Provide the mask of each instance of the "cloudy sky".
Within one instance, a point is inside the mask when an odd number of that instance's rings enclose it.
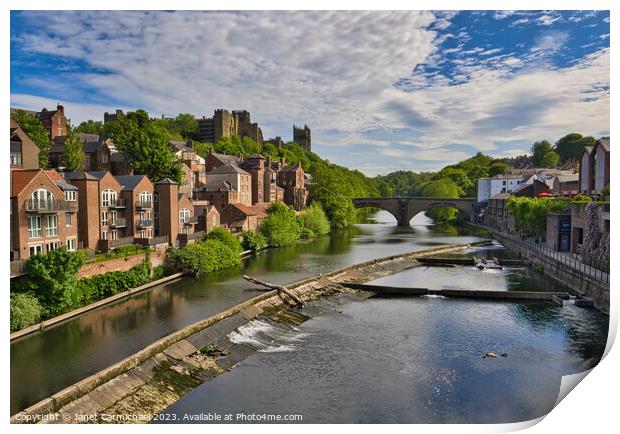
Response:
[[[104,110],[144,108],[154,116],[172,116],[182,111],[209,117],[215,108],[247,109],[262,127],[265,138],[281,135],[285,140],[292,140],[292,124],[307,124],[312,128],[313,150],[331,161],[374,175],[401,169],[419,171],[437,169],[481,151],[498,157],[525,154],[534,141],[545,138],[554,141],[572,130],[598,137],[609,133],[609,12],[593,11],[338,12],[332,11],[310,12],[46,12],[30,11],[11,13],[11,106],[34,109],[62,102],[74,124],[89,118],[102,120]]]

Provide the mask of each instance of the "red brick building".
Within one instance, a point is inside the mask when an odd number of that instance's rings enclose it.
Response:
[[[301,211],[306,205],[308,193],[305,187],[305,178],[303,168],[299,162],[293,165],[289,165],[282,168],[279,173],[279,183],[284,189],[284,202],[288,205],[292,206],[296,211]]]
[[[40,120],[47,131],[49,136],[53,141],[56,137],[67,136],[67,119],[64,112],[64,107],[59,104],[56,109],[51,111],[44,108],[35,114],[35,117]]]
[[[39,148],[21,128],[17,122],[10,118],[10,163],[11,169],[39,169]]]

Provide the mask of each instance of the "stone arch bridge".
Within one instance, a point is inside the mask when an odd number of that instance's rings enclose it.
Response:
[[[420,212],[436,207],[451,207],[455,208],[465,215],[472,223],[475,215],[475,208],[477,202],[475,198],[458,198],[454,199],[444,198],[422,197],[394,197],[390,198],[357,198],[353,199],[353,203],[356,208],[371,207],[379,208],[387,211],[395,217],[399,226],[408,226],[411,219]]]

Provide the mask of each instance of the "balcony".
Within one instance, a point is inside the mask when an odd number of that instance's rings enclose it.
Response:
[[[150,238],[137,238],[135,239],[135,243],[140,245],[147,246],[156,246],[162,244],[168,244],[169,240],[168,235],[163,235],[165,236],[158,236]]]
[[[20,259],[16,259],[18,260],[11,260],[10,263],[10,277],[14,277],[24,275],[27,271],[27,267],[28,263],[26,260]]]
[[[109,201],[108,208],[125,208],[126,206],[126,201],[125,199],[117,198]]]
[[[128,225],[127,224],[126,218],[117,218],[115,219],[110,221],[109,226],[112,228],[124,228]]]
[[[198,220],[196,216],[191,216],[189,217],[181,218],[180,221],[180,223],[186,226],[196,225],[198,222]]]
[[[140,201],[137,201],[136,204],[136,209],[139,210],[143,210],[152,209],[153,206],[152,201],[148,200],[144,200]]]
[[[148,227],[152,227],[153,225],[153,220],[138,220],[137,224],[137,228],[139,229],[143,229]]]
[[[77,202],[68,201],[60,200],[40,200],[28,199],[25,205],[26,211],[30,213],[39,213],[44,214],[48,213],[69,212],[76,212],[78,207]]]

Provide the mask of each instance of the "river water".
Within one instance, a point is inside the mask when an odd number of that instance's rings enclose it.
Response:
[[[302,413],[305,422],[490,422],[524,420],[543,414],[555,401],[561,375],[585,370],[602,354],[607,334],[607,318],[596,311],[569,306],[563,308],[546,305],[469,301],[431,298],[371,299],[364,301],[321,302],[324,313],[289,331],[269,330],[270,325],[250,324],[247,338],[283,341],[251,356],[232,371],[202,385],[168,410],[178,415],[195,412]],[[422,214],[415,217],[410,228],[397,228],[390,215],[381,211],[374,217],[379,224],[360,224],[348,231],[285,249],[270,250],[244,261],[241,267],[203,279],[185,278],[80,317],[11,345],[11,414],[130,355],[163,336],[257,294],[256,288],[239,277],[241,272],[282,284],[370,259],[449,243],[472,242],[479,238],[455,233],[453,229],[437,228]],[[519,290],[565,290],[560,284],[529,270],[510,269],[499,272],[481,272],[471,267],[448,268],[420,267],[375,282],[388,285]],[[479,249],[476,254],[509,255],[504,249]],[[481,359],[485,351],[507,353],[507,357]]]

